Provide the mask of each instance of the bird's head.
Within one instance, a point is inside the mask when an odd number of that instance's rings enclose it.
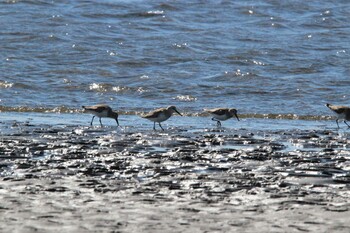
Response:
[[[183,115],[177,110],[178,109],[174,106],[171,106],[167,107],[167,110],[171,111],[171,113],[174,113],[175,112],[181,116]]]
[[[117,112],[113,111],[111,113],[111,118],[115,119],[117,123],[118,127],[119,126],[118,117],[119,116]]]
[[[229,112],[236,117],[239,122],[239,118],[237,114],[237,110],[233,108],[229,109]]]

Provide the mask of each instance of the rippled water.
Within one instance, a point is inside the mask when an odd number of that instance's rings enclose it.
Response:
[[[327,102],[338,104],[348,104],[350,48],[350,5],[348,0],[318,1],[189,1],[107,1],[25,1],[0,1],[0,43],[1,47],[0,58],[0,111],[42,111],[75,112],[82,105],[106,103],[122,112],[131,114],[173,104],[186,114],[198,114],[205,108],[216,107],[235,107],[246,116],[262,116],[258,114],[275,114],[292,118],[293,114],[313,117],[331,114],[323,105]]]

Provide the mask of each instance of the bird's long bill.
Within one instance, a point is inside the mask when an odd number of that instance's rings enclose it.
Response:
[[[119,123],[117,118],[115,119],[117,123],[117,126],[119,126]]]
[[[234,114],[238,121],[240,121],[238,115],[236,113]]]
[[[175,111],[181,116],[183,116],[181,113],[176,110]]]

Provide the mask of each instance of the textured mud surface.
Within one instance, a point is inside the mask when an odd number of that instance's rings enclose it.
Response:
[[[0,144],[0,212],[0,232],[46,232],[61,229],[67,232],[77,231],[82,232],[275,232],[350,232],[348,217],[350,212],[350,140],[348,134],[330,130],[302,130],[253,132],[241,129],[236,131],[212,129],[192,130],[174,128],[164,132],[146,130],[139,132],[132,129],[69,126],[63,127],[17,123],[1,135]]]

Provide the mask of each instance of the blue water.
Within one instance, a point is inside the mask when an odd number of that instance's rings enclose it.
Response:
[[[266,114],[327,115],[331,114],[324,104],[328,102],[335,104],[349,104],[350,70],[350,5],[348,0],[318,1],[245,1],[162,1],[158,0],[148,1],[29,1],[0,1],[0,107],[1,111],[53,111],[78,110],[83,105],[105,103],[124,113],[140,112],[174,104],[184,113],[200,113],[203,108],[220,107],[236,107],[240,113],[253,114]]]

